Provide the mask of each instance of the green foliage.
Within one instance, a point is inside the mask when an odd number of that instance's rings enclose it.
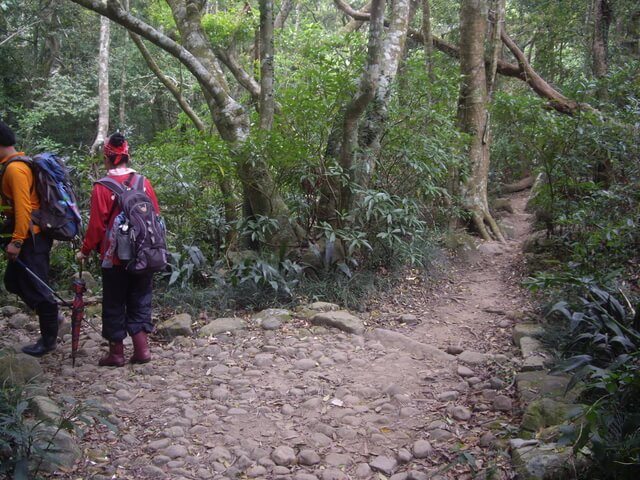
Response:
[[[60,465],[53,447],[56,438],[64,429],[79,438],[97,422],[115,431],[115,427],[105,418],[103,409],[98,403],[91,401],[82,402],[70,397],[63,397],[60,417],[56,420],[34,418],[29,405],[34,396],[28,389],[5,384],[0,387],[0,473],[17,480],[38,478],[43,464]]]
[[[594,459],[593,472],[603,479],[635,479],[640,458],[640,332],[631,312],[611,294],[592,285],[578,305],[571,305],[567,302],[558,302],[549,313],[558,315],[566,321],[569,334],[563,349],[569,357],[558,365],[552,373],[570,372],[574,374],[569,387],[581,380],[587,383],[582,398],[591,405],[576,417],[573,424],[564,431],[563,442],[572,443],[576,453],[588,445]]]
[[[204,30],[209,37],[213,45],[218,46],[227,47],[252,40],[258,25],[258,18],[251,10],[247,10],[247,4],[242,3],[214,13],[208,13],[203,15],[201,23]]]

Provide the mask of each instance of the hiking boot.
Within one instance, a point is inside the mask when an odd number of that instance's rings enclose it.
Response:
[[[124,346],[122,341],[115,342],[109,342],[109,352],[99,360],[99,366],[105,366],[120,367],[124,366],[125,362],[124,353]]]
[[[40,357],[56,349],[56,338],[54,337],[53,339],[49,338],[46,339],[42,337],[34,344],[25,346],[22,348],[22,352],[29,355],[36,357]]]
[[[146,333],[144,330],[132,335],[132,340],[134,349],[134,353],[130,360],[131,363],[148,363],[151,359],[149,348],[147,332]]]

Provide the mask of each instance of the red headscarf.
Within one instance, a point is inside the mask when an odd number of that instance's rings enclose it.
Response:
[[[105,156],[111,160],[114,166],[116,166],[123,161],[123,157],[127,156],[126,157],[126,161],[128,161],[128,144],[125,139],[122,144],[118,146],[114,146],[111,142],[111,138],[104,144],[104,152]]]

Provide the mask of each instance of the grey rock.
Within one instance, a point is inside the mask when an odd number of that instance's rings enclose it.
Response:
[[[171,340],[181,336],[190,337],[192,334],[192,316],[186,313],[182,313],[176,315],[165,321],[160,323],[157,327],[157,334],[163,338]]]
[[[9,326],[15,329],[24,329],[29,322],[31,322],[31,317],[23,313],[14,313],[9,319],[7,323]]]
[[[311,359],[303,358],[305,359],[300,359],[295,361],[293,365],[294,369],[306,371],[315,368],[317,365],[315,361]]]
[[[364,325],[361,319],[344,310],[340,310],[336,311],[329,311],[316,314],[310,320],[313,325],[331,327],[353,334],[362,334],[364,331]]]
[[[158,440],[152,441],[147,444],[148,448],[154,451],[157,451],[163,449],[167,447],[171,444],[171,442],[170,438],[164,438]]]
[[[351,459],[349,455],[332,452],[327,454],[325,458],[325,462],[329,465],[337,467],[340,466],[345,466],[351,464]]]
[[[5,305],[7,306],[0,307],[0,315],[4,316],[5,317],[9,317],[15,314],[20,312],[20,308],[10,305]]]
[[[321,471],[320,476],[321,480],[350,480],[349,476],[341,470],[334,468],[328,468]]]
[[[340,310],[339,306],[335,304],[327,302],[314,302],[308,305],[309,309],[321,312],[334,311]]]
[[[490,432],[486,432],[480,437],[479,442],[479,446],[483,448],[487,448],[492,446],[495,442],[495,438],[494,434]]]
[[[457,371],[458,375],[464,378],[467,378],[475,376],[475,373],[469,368],[465,366],[461,365],[457,367]]]
[[[515,345],[520,346],[520,342],[523,337],[538,337],[544,334],[544,330],[542,326],[538,324],[534,323],[520,323],[515,325],[513,331],[512,335],[513,341]]]
[[[260,324],[263,330],[270,331],[278,330],[282,325],[282,321],[276,318],[268,318],[263,320]]]
[[[43,371],[39,362],[36,358],[20,353],[17,354],[9,349],[4,349],[0,351],[0,385],[9,386],[24,386],[33,382],[41,382],[43,379]]]
[[[36,418],[53,423],[59,422],[62,412],[59,406],[49,397],[37,395],[29,399],[30,407],[36,417]]]
[[[251,318],[260,325],[265,319],[277,319],[281,322],[288,322],[291,318],[291,313],[289,310],[283,309],[270,308],[261,311],[257,313]]]
[[[480,352],[464,351],[457,358],[461,361],[470,365],[480,365],[486,363],[491,357],[491,356]]]
[[[183,445],[175,444],[165,448],[161,453],[172,459],[180,458],[184,457],[188,455],[188,449]]]
[[[397,467],[398,463],[396,459],[388,456],[381,455],[376,457],[373,461],[369,462],[369,464],[372,470],[381,472],[387,475],[393,474]]]
[[[445,351],[450,354],[453,355],[457,355],[461,354],[464,350],[462,347],[458,346],[448,346]]]
[[[318,476],[309,473],[303,472],[297,472],[294,476],[294,480],[318,480]]]
[[[427,473],[418,471],[416,470],[412,470],[408,472],[407,480],[429,480],[431,477]]]
[[[409,325],[415,325],[420,323],[421,321],[416,315],[410,314],[403,314],[398,317],[398,321],[401,323]]]
[[[256,465],[246,470],[246,475],[250,478],[264,478],[267,473],[267,469],[263,466],[259,465]]]
[[[493,410],[498,411],[508,412],[512,411],[513,407],[512,400],[508,397],[504,395],[499,395],[494,398],[493,403]]]
[[[217,318],[201,328],[198,334],[200,337],[215,336],[227,332],[242,330],[246,328],[246,323],[243,319],[234,317],[232,318]]]
[[[279,446],[274,449],[271,455],[271,459],[279,466],[284,466],[291,465],[295,463],[297,458],[295,452],[292,447],[286,446]]]
[[[523,358],[526,358],[535,355],[540,355],[544,353],[544,349],[542,346],[541,342],[537,340],[532,337],[527,336],[523,336],[520,340],[520,347]]]
[[[321,460],[320,456],[312,449],[302,449],[298,455],[298,464],[309,466],[318,464]]]
[[[355,471],[355,475],[357,478],[364,479],[368,478],[373,473],[369,464],[365,463],[362,463],[358,464]]]
[[[496,390],[501,390],[505,388],[506,387],[506,383],[504,381],[497,377],[492,377],[489,379],[489,383],[490,387]]]
[[[587,463],[584,457],[579,454],[576,458],[570,448],[556,448],[555,444],[546,444],[537,446],[526,446],[512,450],[512,458],[518,477],[525,480],[536,480],[557,479],[570,480],[578,478],[587,478],[582,476],[586,467]]]
[[[386,347],[390,347],[397,348],[407,353],[427,358],[449,362],[453,361],[457,358],[437,348],[427,344],[422,343],[399,332],[378,328],[373,331],[371,337],[376,339]]]
[[[47,456],[40,465],[41,471],[51,473],[60,469],[70,469],[80,457],[82,453],[74,438],[64,429],[59,429],[54,426],[40,423],[33,426],[31,431],[34,441],[33,448],[47,451]],[[34,460],[39,461],[36,457]],[[55,464],[51,461],[49,459],[53,460]]]
[[[400,448],[397,454],[397,458],[400,463],[407,463],[411,461],[413,457],[412,453],[407,449],[405,448]]]
[[[445,430],[440,428],[436,428],[436,429],[429,431],[429,438],[430,438],[435,441],[442,440],[448,440],[453,437],[453,432],[452,434],[449,430]]]
[[[433,452],[433,448],[430,442],[426,440],[421,439],[416,441],[413,445],[412,449],[413,451],[413,455],[417,458],[427,458],[431,456]]]
[[[456,420],[461,421],[466,421],[470,419],[472,414],[470,410],[463,406],[454,406],[447,408],[447,414]]]
[[[388,479],[391,480],[406,480],[408,477],[408,473],[406,472],[402,472],[394,474]]]
[[[580,388],[574,388],[565,394],[568,385],[571,377],[567,375],[549,375],[543,371],[529,371],[516,374],[516,383],[518,392],[522,403],[527,404],[534,400],[544,397],[548,397],[556,399],[561,399],[567,402],[574,402],[580,393]]]
[[[459,396],[459,392],[455,391],[446,391],[437,395],[436,397],[439,401],[446,402],[456,400]]]

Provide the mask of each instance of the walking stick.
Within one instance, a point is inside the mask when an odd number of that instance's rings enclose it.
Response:
[[[42,286],[50,293],[58,299],[59,299],[62,304],[68,307],[73,307],[69,302],[65,300],[43,280],[34,272],[26,266],[23,261],[16,257],[15,262],[19,265],[35,280]]]

